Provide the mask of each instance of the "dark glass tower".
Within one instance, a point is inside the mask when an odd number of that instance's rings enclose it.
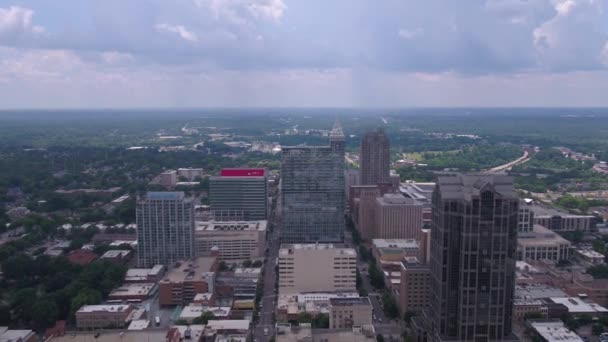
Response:
[[[431,303],[429,313],[431,341],[478,341],[513,340],[512,329],[512,305],[513,301],[519,201],[514,191],[512,177],[498,175],[460,175],[439,177],[433,196],[433,215],[431,237]]]
[[[337,121],[329,136],[330,146],[306,146],[284,147],[282,151],[281,182],[282,210],[283,224],[282,241],[288,243],[342,242],[345,225],[344,220],[344,207],[345,203],[344,184],[344,135],[340,126]]]
[[[366,133],[362,139],[360,148],[361,168],[361,185],[376,185],[380,183],[390,183],[390,142],[381,127],[377,129]]]

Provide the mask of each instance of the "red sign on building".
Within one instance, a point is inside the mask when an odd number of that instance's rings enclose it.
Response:
[[[226,177],[261,177],[265,175],[265,169],[261,168],[225,168],[221,170],[221,176]]]

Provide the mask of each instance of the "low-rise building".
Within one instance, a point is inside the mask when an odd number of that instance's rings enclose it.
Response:
[[[201,304],[197,304],[191,303],[183,308],[180,314],[179,319],[187,322],[191,324],[195,318],[201,317],[203,313],[209,312],[213,314],[214,319],[227,319],[230,317],[231,309],[230,307],[214,307],[206,306]]]
[[[183,177],[188,181],[192,182],[197,180],[203,177],[204,175],[204,170],[201,168],[178,168],[177,171],[177,177]]]
[[[314,317],[320,314],[330,314],[330,300],[336,298],[360,298],[359,294],[355,292],[340,293],[330,292],[315,292],[313,293],[289,294],[282,294],[278,296],[277,302],[276,315],[277,321],[284,322],[291,320],[297,320],[301,313],[307,313]]]
[[[153,267],[148,269],[146,268],[138,268],[128,269],[125,276],[125,283],[155,283],[159,282],[162,278],[167,268],[163,265],[156,265]]]
[[[523,298],[519,299],[515,298],[513,305],[513,319],[519,321],[523,321],[528,314],[536,313],[541,315],[544,318],[548,317],[548,308],[546,304],[542,300],[536,299],[529,299]]]
[[[256,279],[260,278],[261,274],[261,268],[257,268],[252,267],[248,268],[236,268],[234,271],[234,275],[237,277]]]
[[[354,249],[331,244],[283,244],[279,251],[279,293],[284,294],[310,292],[351,292],[356,290],[356,261],[357,255]]]
[[[545,227],[554,231],[588,231],[593,228],[592,224],[595,216],[589,215],[575,215],[544,206],[536,205],[529,205],[530,209],[534,212],[534,223]]]
[[[195,230],[194,234],[195,238],[194,244],[195,248],[195,254],[201,256],[210,254],[213,248],[218,248],[221,261],[232,261],[254,259],[264,257],[266,235],[267,221],[197,221],[195,225]]]
[[[409,312],[420,312],[426,308],[431,300],[430,294],[431,276],[429,265],[422,264],[410,259],[406,259],[401,264],[401,278],[399,290],[399,306],[402,314]]]
[[[156,284],[152,283],[127,283],[111,291],[108,297],[109,300],[120,300],[124,301],[135,300],[140,300],[142,301],[150,297],[156,288]]]
[[[199,293],[197,294],[196,294],[192,302],[194,304],[198,304],[210,307],[210,306],[214,306],[215,302],[215,295],[212,293]]]
[[[541,337],[543,341],[550,342],[583,342],[584,340],[578,335],[574,332],[567,328],[561,320],[536,320],[529,323],[530,328],[539,336]]]
[[[532,230],[518,233],[517,250],[518,260],[534,260],[545,259],[557,262],[568,259],[571,246],[571,243],[567,240],[551,230],[540,225],[536,224]]]
[[[8,327],[4,327],[0,326],[0,342],[38,342],[38,335],[34,331],[30,330],[20,330],[8,329]]]
[[[164,306],[169,305],[184,305],[190,303],[198,293],[204,293],[213,292],[215,274],[218,264],[218,260],[217,256],[211,256],[207,257],[198,257],[192,260],[179,262],[174,265],[159,283],[159,303]]]
[[[175,187],[177,182],[177,172],[174,170],[169,170],[160,174],[159,179],[159,184],[168,189]]]
[[[126,264],[131,258],[132,254],[133,254],[131,250],[109,250],[100,257],[101,260],[110,261],[119,264]]]
[[[92,329],[115,328],[124,328],[128,326],[130,315],[134,311],[134,307],[130,305],[84,305],[75,314],[77,329]]]
[[[360,297],[358,298],[334,298],[330,299],[330,329],[349,329],[356,326],[372,325],[372,309],[373,309],[368,297]]]
[[[603,254],[596,251],[590,248],[576,248],[575,251],[577,256],[584,260],[584,261],[593,265],[600,265],[605,263],[605,257]]]
[[[312,329],[311,324],[301,324],[297,326],[286,323],[276,325],[276,334],[275,338],[276,342],[363,342],[376,342],[376,332],[372,324],[360,327],[354,327],[351,329]]]
[[[78,249],[72,251],[68,253],[67,258],[70,263],[82,266],[87,265],[97,259],[97,255],[93,252],[89,250],[85,249]]]
[[[108,330],[104,331],[96,331],[72,333],[63,336],[53,337],[46,342],[88,342],[92,341],[99,342],[114,342],[118,341],[123,342],[138,342],[142,341],[149,342],[180,342],[181,340],[179,334],[168,332],[165,330]]]
[[[423,260],[422,252],[419,241],[412,239],[372,239],[372,252],[377,261],[384,262],[399,262],[405,257],[416,257],[420,260]]]
[[[592,302],[584,301],[580,298],[576,297],[563,297],[559,298],[550,298],[548,302],[553,303],[565,305],[568,310],[568,313],[575,316],[582,315],[590,315],[594,317],[602,316],[608,313],[608,309],[604,307]]]

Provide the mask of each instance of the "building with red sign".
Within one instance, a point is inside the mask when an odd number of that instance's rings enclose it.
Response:
[[[210,188],[209,195],[211,210],[216,220],[223,220],[224,217],[228,220],[244,220],[248,221],[257,220],[263,220],[267,219],[268,204],[267,181],[266,170],[262,168],[226,168],[221,170],[220,176],[215,176],[210,178]]]

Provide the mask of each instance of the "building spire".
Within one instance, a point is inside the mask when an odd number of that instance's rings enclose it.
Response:
[[[336,119],[333,127],[330,133],[330,140],[344,139],[344,134],[338,118],[336,116]]]

